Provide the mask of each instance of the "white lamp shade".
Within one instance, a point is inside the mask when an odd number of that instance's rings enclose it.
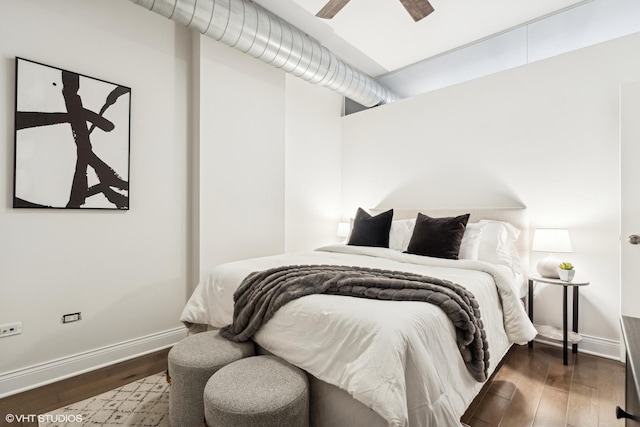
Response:
[[[553,253],[565,253],[572,252],[572,249],[568,230],[564,229],[535,229],[532,247],[532,251],[539,251]]]
[[[350,229],[350,223],[346,222],[342,222],[338,224],[337,235],[339,237],[346,237],[349,235]]]

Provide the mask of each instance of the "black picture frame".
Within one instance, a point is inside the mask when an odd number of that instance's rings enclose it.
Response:
[[[14,166],[14,208],[95,209],[129,210],[131,88],[81,74],[22,58],[16,57]]]

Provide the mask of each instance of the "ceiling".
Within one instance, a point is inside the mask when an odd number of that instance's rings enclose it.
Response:
[[[253,0],[262,6],[299,28],[331,50],[343,59],[370,75],[376,77],[437,55],[460,47],[588,1],[582,0],[429,0],[435,9],[434,13],[415,23],[398,0],[351,0],[331,21],[314,17],[328,0]]]

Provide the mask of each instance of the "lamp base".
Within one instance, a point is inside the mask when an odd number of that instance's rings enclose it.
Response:
[[[562,261],[557,258],[550,255],[545,258],[539,261],[536,267],[537,272],[543,277],[550,278],[559,278],[558,269],[561,262]]]

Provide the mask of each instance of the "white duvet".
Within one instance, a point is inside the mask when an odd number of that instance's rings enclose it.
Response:
[[[384,301],[329,295],[312,295],[293,301],[284,306],[259,330],[253,339],[263,348],[312,374],[317,378],[347,391],[355,398],[375,411],[392,426],[459,426],[460,418],[483,384],[474,380],[467,370],[456,345],[453,326],[443,311],[434,305],[421,302]],[[204,324],[219,328],[232,322],[234,291],[249,273],[281,265],[320,264],[349,265],[405,271],[443,278],[463,285],[473,293],[478,301],[490,348],[490,373],[512,343],[524,344],[535,337],[536,333],[516,293],[513,280],[491,264],[468,260],[448,260],[405,254],[391,249],[335,245],[308,252],[251,259],[218,266],[199,284],[183,311],[181,320],[189,324]]]

